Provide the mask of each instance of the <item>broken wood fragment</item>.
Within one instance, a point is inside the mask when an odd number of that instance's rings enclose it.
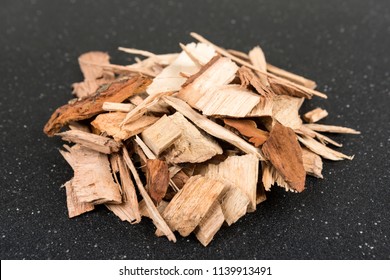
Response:
[[[159,117],[144,115],[137,119],[121,127],[120,125],[123,121],[126,116],[126,113],[120,112],[112,112],[110,113],[99,114],[91,124],[94,127],[100,131],[106,133],[111,136],[117,141],[125,140],[129,138],[142,132],[157,121]]]
[[[94,133],[85,132],[78,130],[69,130],[64,132],[55,134],[63,139],[63,140],[79,144],[84,147],[106,154],[110,154],[114,152],[118,152],[121,146],[121,144],[110,138],[98,135],[92,134]]]
[[[146,163],[147,190],[150,196],[154,202],[158,205],[166,194],[169,183],[169,175],[168,166],[166,162],[158,159],[148,159]]]
[[[113,180],[107,155],[100,153],[76,144],[72,147],[64,146],[66,150],[59,150],[65,159],[71,166],[74,172],[74,176],[72,180],[73,191],[80,203],[89,203],[94,204],[113,203],[118,204],[122,202],[122,198],[120,192],[120,188]]]
[[[104,111],[102,107],[104,102],[121,102],[132,95],[143,91],[150,82],[150,80],[140,76],[125,80],[119,80],[110,84],[104,89],[102,89],[91,96],[63,106],[59,108],[54,112],[44,128],[44,132],[49,136],[53,136],[55,133],[59,132],[62,127],[71,122],[90,118]]]
[[[210,116],[215,115],[234,117],[244,117],[251,112],[254,107],[260,102],[260,96],[257,95],[248,90],[237,85],[227,85],[211,88],[205,92],[199,99],[193,107],[200,109],[204,115]]]
[[[182,132],[181,128],[176,125],[168,116],[165,115],[156,122],[148,128],[143,131],[141,135],[143,140],[146,144],[153,152],[157,156],[164,151],[170,146],[181,136]]]
[[[233,80],[238,69],[238,66],[233,62],[230,59],[216,56],[212,59],[205,65],[194,75],[190,77],[182,87],[177,97],[185,101],[194,108],[198,108],[197,103],[208,91],[220,86],[229,84]]]
[[[161,216],[157,209],[152,200],[145,189],[141,180],[134,165],[131,160],[126,148],[122,149],[124,159],[132,174],[138,188],[144,200],[150,216],[158,230],[159,230],[167,236],[168,240],[176,242],[176,238],[175,236],[167,224]]]
[[[126,165],[122,156],[118,156],[117,161],[118,169],[120,177],[120,182],[122,189],[122,204],[113,204],[107,203],[106,206],[109,209],[123,221],[127,221],[133,224],[141,222],[141,216],[139,210],[138,201],[136,192],[135,187],[131,179],[130,175],[129,170]]]
[[[164,101],[174,108],[194,123],[200,128],[211,135],[215,137],[223,140],[235,146],[245,152],[251,154],[253,154],[261,160],[264,160],[260,150],[251,145],[235,134],[219,125],[193,110],[190,106],[183,101],[179,99],[172,97],[164,97]]]
[[[250,51],[248,55],[251,63],[253,64],[253,66],[260,70],[264,72],[267,72],[267,65],[264,53],[260,47],[258,46],[256,46]],[[269,83],[266,75],[258,75],[261,82],[263,86],[269,87]]]
[[[185,185],[174,197],[167,206],[162,214],[163,217],[167,222],[172,231],[178,231],[183,236],[188,236],[200,223],[225,187],[225,185],[220,181],[198,175],[190,178]]]
[[[272,164],[291,188],[299,192],[303,191],[305,187],[305,179],[306,175],[303,164],[302,157],[302,152],[296,136],[292,129],[284,126],[280,123],[276,122],[271,131],[269,137],[262,147],[263,155],[270,160]]]
[[[240,134],[249,138],[249,142],[253,143],[255,147],[259,147],[260,146],[266,141],[269,136],[269,132],[259,129],[258,129],[256,124],[253,120],[243,119],[224,119],[224,123],[238,130]]]
[[[104,102],[102,106],[103,110],[108,111],[125,112],[127,113],[128,112],[135,108],[136,107],[132,104],[128,103],[122,103],[108,102]]]
[[[320,108],[316,108],[308,112],[303,115],[304,120],[305,120],[310,123],[314,123],[319,121],[327,116],[328,116],[328,112],[325,110]]]
[[[180,113],[176,111],[176,113],[168,117],[172,124],[172,129],[179,128],[180,134],[178,138],[173,143],[164,153],[163,156],[167,162],[177,164],[187,162],[192,163],[203,162],[218,154],[222,154],[222,149],[218,143],[208,135],[203,134]]]
[[[304,168],[307,174],[318,178],[323,178],[322,172],[323,166],[322,160],[320,156],[306,148],[302,148],[302,155]]]
[[[335,133],[354,134],[360,134],[360,132],[354,129],[349,128],[340,126],[327,125],[319,124],[305,124],[306,127],[311,129],[315,131],[324,132]]]
[[[199,223],[194,231],[197,238],[203,246],[207,246],[212,240],[214,236],[222,226],[225,219],[219,202],[215,201],[214,203],[206,214]]]
[[[84,77],[84,81],[82,82],[72,84],[73,89],[73,93],[79,98],[84,98],[94,94],[98,89],[101,85],[106,84],[112,82],[115,78],[114,73],[106,70],[101,67],[100,64],[109,64],[109,56],[107,53],[94,51],[96,52],[89,52],[81,55],[78,59],[80,67]]]
[[[68,214],[69,218],[73,218],[74,217],[90,211],[94,210],[95,206],[91,203],[85,202],[80,202],[79,198],[77,196],[74,191],[74,187],[72,184],[72,179],[64,184],[66,190],[67,204]]]
[[[336,161],[346,159],[352,160],[354,156],[348,156],[344,154],[337,151],[333,150],[321,143],[312,138],[303,135],[301,136],[297,136],[299,141],[304,145],[310,150],[323,157],[327,159]]]

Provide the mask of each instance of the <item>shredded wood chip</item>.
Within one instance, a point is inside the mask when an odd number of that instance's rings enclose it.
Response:
[[[343,145],[328,137],[327,133],[360,134],[355,129],[318,123],[329,114],[325,109],[317,108],[303,115],[304,124],[300,115],[301,103],[315,96],[327,98],[325,94],[315,90],[316,83],[309,79],[274,66],[268,62],[260,46],[256,46],[247,53],[236,50],[227,50],[212,43],[198,34],[190,33],[199,43],[180,44],[181,53],[157,54],[143,50],[119,47],[119,51],[138,56],[131,65],[117,65],[110,63],[108,54],[101,52],[89,52],[78,57],[84,81],[72,85],[77,98],[53,112],[43,131],[49,136],[56,135],[75,144],[60,151],[74,171],[74,177],[65,184],[69,218],[94,210],[95,204],[103,204],[121,220],[134,224],[140,223],[142,216],[150,218],[157,228],[155,234],[176,242],[174,231],[185,237],[193,233],[202,245],[207,246],[224,226],[231,226],[249,212],[255,211],[258,204],[267,200],[266,192],[277,186],[295,193],[304,191],[306,175],[322,178],[323,159],[338,160],[354,158],[329,148],[328,144],[338,147]]]

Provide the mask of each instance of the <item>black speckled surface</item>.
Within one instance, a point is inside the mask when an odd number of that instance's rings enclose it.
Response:
[[[0,129],[1,133],[0,208],[0,259],[288,259],[390,259],[390,163],[389,65],[390,35],[390,2],[386,0],[370,1],[338,0],[318,1],[181,1],[49,1],[20,1],[2,0],[0,12]],[[303,112],[320,105],[331,113],[324,123],[349,126],[361,130],[363,134],[355,136],[338,136],[334,138],[343,143],[342,152],[355,156],[354,161],[334,162],[324,161],[324,180],[308,179],[306,191],[296,196],[274,187],[267,202],[261,204],[256,212],[248,215],[232,226],[221,230],[208,248],[202,247],[193,236],[178,239],[176,245],[154,235],[154,225],[146,219],[136,226],[121,222],[104,208],[71,220],[67,216],[64,190],[59,186],[72,176],[71,170],[57,151],[61,144],[59,139],[47,138],[42,132],[42,127],[55,108],[65,103],[70,97],[70,84],[82,78],[77,63],[77,56],[88,50],[108,51],[116,63],[125,63],[127,56],[116,51],[117,46],[135,47],[161,53],[178,51],[178,42],[190,42],[189,31],[197,31],[221,46],[247,51],[256,44],[261,44],[269,61],[276,65],[310,77],[318,82],[319,88],[330,96],[327,100],[316,98],[304,105]]]

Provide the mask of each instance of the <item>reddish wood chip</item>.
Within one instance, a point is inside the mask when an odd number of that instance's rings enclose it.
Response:
[[[150,84],[150,80],[142,76],[138,76],[127,80],[120,80],[110,84],[105,88],[100,88],[94,95],[60,107],[54,112],[44,128],[44,132],[49,136],[53,136],[55,133],[59,132],[61,128],[69,123],[69,122],[87,119],[103,112],[102,106],[104,102],[120,102],[137,93],[144,91],[147,85]]]
[[[147,173],[147,183],[148,187],[147,190],[150,196],[156,204],[159,204],[166,193],[169,183],[169,175],[168,166],[166,162],[162,160],[156,159],[148,159],[146,163]]]
[[[291,128],[286,127],[277,122],[275,122],[269,137],[267,141],[263,145],[262,150],[266,158],[268,158],[273,165],[282,176],[283,178],[291,188],[299,192],[304,190],[306,174],[303,164],[301,148],[294,132]]]

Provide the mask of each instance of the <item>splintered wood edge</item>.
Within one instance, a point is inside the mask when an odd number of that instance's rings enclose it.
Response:
[[[198,40],[200,42],[208,44],[213,47],[216,51],[217,52],[224,56],[228,57],[234,61],[251,69],[254,70],[263,75],[274,78],[276,80],[288,86],[292,86],[316,96],[321,97],[326,99],[327,97],[325,94],[298,84],[277,76],[268,72],[265,72],[260,69],[259,69],[248,62],[241,59],[233,55],[224,49],[214,44],[195,32],[191,32],[190,35],[194,38]]]
[[[163,232],[167,237],[171,241],[176,242],[176,237],[160,214],[144,187],[135,167],[131,160],[126,148],[124,146],[122,150],[124,159],[132,174],[138,188],[145,202],[148,209],[150,215],[157,228]]]
[[[219,125],[193,110],[187,103],[177,98],[169,96],[163,97],[164,101],[190,120],[200,128],[209,134],[215,137],[225,141],[235,146],[241,150],[247,153],[255,155],[259,160],[265,160],[265,159],[260,150],[247,142],[232,132]]]

